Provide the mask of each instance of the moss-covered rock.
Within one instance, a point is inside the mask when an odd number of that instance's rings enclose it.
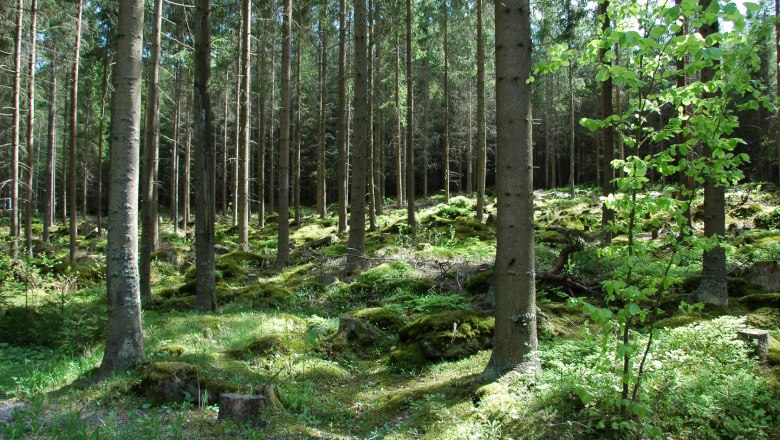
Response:
[[[371,307],[357,310],[351,313],[351,315],[370,323],[382,329],[391,330],[397,330],[406,323],[405,317],[396,311],[383,307]]]
[[[467,310],[448,310],[421,317],[402,327],[399,331],[400,340],[405,343],[413,343],[418,345],[426,358],[431,360],[448,359],[459,359],[491,346],[494,323],[494,318],[485,316],[479,312]]]
[[[763,307],[753,311],[753,312],[747,315],[746,323],[749,327],[767,330],[780,329],[780,309],[773,307]]]
[[[463,239],[471,237],[477,237],[483,241],[495,240],[495,230],[485,223],[480,222],[473,218],[467,217],[459,217],[453,223],[455,235],[458,239]]]
[[[728,293],[731,298],[737,298],[749,295],[765,293],[759,286],[755,285],[744,279],[739,277],[730,277],[727,279],[728,287]]]
[[[422,368],[425,364],[429,362],[420,346],[414,342],[409,344],[405,344],[392,351],[389,356],[389,362],[396,369],[404,371],[417,371]]]
[[[215,269],[221,274],[221,278],[226,279],[236,278],[247,274],[246,267],[252,267],[258,269],[262,268],[270,264],[267,256],[245,251],[235,251],[219,256],[215,262]]]
[[[490,286],[494,272],[494,268],[491,268],[477,273],[468,277],[464,285],[465,290],[472,295],[484,295],[488,290]]]
[[[286,332],[263,335],[240,348],[226,351],[225,353],[229,356],[236,359],[247,359],[258,356],[265,356],[277,353],[285,353],[302,348],[302,343],[301,338],[293,334]]]
[[[772,307],[780,307],[780,293],[760,293],[758,294],[750,294],[738,299],[739,302],[744,305],[751,308]]]
[[[336,345],[341,345],[355,347],[367,347],[372,345],[380,338],[380,333],[378,329],[371,324],[362,319],[347,315],[344,315],[339,318],[339,324],[338,329],[332,340],[336,342]]]
[[[228,391],[233,391],[237,388],[226,382],[212,379],[209,375],[196,366],[185,362],[155,362],[146,366],[142,374],[142,378],[135,390],[139,394],[147,398],[154,404],[180,403],[187,401],[199,404],[204,403],[215,404],[218,400],[219,394]]]

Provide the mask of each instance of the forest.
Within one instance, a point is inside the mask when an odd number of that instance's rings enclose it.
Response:
[[[352,0],[0,0],[0,439],[775,439],[780,433],[780,0]]]

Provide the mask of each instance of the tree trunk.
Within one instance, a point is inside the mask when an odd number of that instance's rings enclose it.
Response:
[[[111,173],[109,211],[109,226],[106,263],[107,283],[109,302],[109,327],[104,356],[98,373],[99,377],[105,378],[116,372],[125,370],[146,361],[143,349],[143,338],[137,257],[138,244],[137,217],[138,194],[142,74],[142,60],[144,4],[143,0],[121,0],[117,36],[117,59],[114,74],[114,89],[111,124]]]
[[[161,54],[162,0],[155,0],[154,7],[152,39],[150,48],[151,58],[150,75],[147,96],[145,135],[141,184],[142,188],[142,225],[140,262],[141,298],[145,305],[152,301],[151,282],[151,263],[152,253],[157,249],[158,209],[158,198],[157,181],[159,154],[159,134],[160,90],[159,77]]]
[[[301,130],[302,126],[301,113],[301,65],[302,51],[300,31],[299,29],[296,45],[297,53],[296,52],[295,101],[294,107],[295,115],[295,124],[293,128],[293,145],[294,149],[293,156],[293,194],[294,218],[294,224],[300,225],[301,221],[301,208],[300,204],[301,180]]]
[[[407,0],[406,5],[407,12],[406,19],[406,47],[407,51],[406,56],[407,110],[406,155],[406,167],[407,221],[409,226],[416,231],[415,198],[415,175],[414,152],[414,121],[413,76],[413,46],[412,33],[413,27],[412,0]]]
[[[776,59],[780,60],[780,0],[775,0],[775,39]],[[776,147],[778,155],[778,178],[780,181],[780,108],[776,113]],[[776,78],[776,95],[780,97],[780,61],[778,61],[775,68]]]
[[[544,118],[545,122],[544,126],[545,130],[544,134],[545,142],[545,189],[552,189],[555,185],[554,177],[555,157],[552,135],[552,118],[553,98],[552,73],[547,73],[545,83],[545,113]]]
[[[355,110],[353,156],[353,170],[350,211],[350,223],[347,266],[348,270],[354,270],[360,266],[364,255],[365,247],[365,208],[366,196],[367,154],[369,145],[368,82],[368,60],[366,20],[367,21],[366,5],[364,0],[355,0],[354,5],[355,83],[355,97],[354,106]]]
[[[290,151],[291,89],[290,85],[291,75],[291,45],[292,31],[291,27],[292,15],[292,0],[284,0],[283,15],[284,19],[283,30],[281,77],[281,107],[279,161],[278,172],[279,198],[278,202],[279,208],[278,223],[279,221],[277,256],[276,264],[277,268],[284,268],[289,262],[289,161]]]
[[[346,69],[346,34],[347,30],[346,15],[346,0],[339,0],[339,69],[338,76],[339,80],[338,89],[338,126],[337,141],[339,154],[338,165],[338,203],[339,233],[345,232],[347,228],[347,183],[348,179],[347,138],[347,112],[346,89],[347,74]]]
[[[81,29],[82,22],[83,0],[78,0],[77,19],[76,35],[74,46],[74,61],[72,77],[72,84],[70,104],[70,141],[69,162],[70,168],[69,176],[70,192],[69,196],[70,232],[70,266],[75,265],[77,256],[77,182],[76,178],[77,170],[76,166],[77,134],[78,121],[77,118],[78,96],[79,69],[80,53]]]
[[[61,173],[60,177],[61,181],[60,202],[62,217],[62,226],[67,228],[68,224],[68,184],[68,179],[69,167],[66,163],[65,158],[66,151],[68,150],[70,122],[71,111],[70,110],[70,96],[65,96],[65,105],[63,118],[65,122],[63,126],[62,146],[63,158],[61,161]],[[72,78],[71,74],[67,74],[65,85],[68,84]]]
[[[614,126],[611,124],[603,130],[603,145],[602,150],[603,154],[602,165],[602,194],[606,197],[613,192],[614,188],[612,181],[614,178],[614,169],[611,163],[614,158]],[[614,113],[613,106],[613,83],[611,77],[609,77],[601,83],[602,118],[606,118],[610,116]],[[602,239],[603,243],[608,244],[612,242],[612,233],[609,226],[614,218],[614,211],[607,206],[605,201],[602,206]],[[607,12],[609,4],[609,0],[604,0],[599,6],[599,14],[603,17],[602,32],[605,32],[610,26],[610,21]],[[603,47],[599,49],[599,59],[608,68],[612,63],[605,58],[607,51],[607,47]]]
[[[258,228],[265,228],[265,177],[266,133],[266,90],[263,85],[258,96],[257,129],[258,142],[257,159],[257,184],[258,214]],[[266,73],[266,51],[264,43],[260,43],[261,60],[258,64],[258,78],[263,77]]]
[[[480,222],[484,221],[486,174],[486,126],[485,103],[485,55],[483,29],[482,9],[483,7],[482,0],[477,0],[477,83],[477,145],[476,157],[477,161],[476,168],[477,199],[476,214],[476,220]]]
[[[185,231],[185,235],[189,234],[191,186],[190,187],[191,167],[191,142],[192,120],[192,109],[193,105],[191,92],[187,92],[185,106],[187,110],[185,118],[185,139],[183,165],[184,163],[184,169],[182,189],[183,190],[182,211],[183,226]],[[194,85],[190,82],[191,77],[188,73],[187,80],[187,85],[191,87]]]
[[[181,119],[180,115],[181,109],[181,85],[180,68],[178,64],[175,64],[174,69],[175,94],[174,99],[173,143],[171,150],[171,198],[170,205],[174,236],[178,236],[179,210],[178,212],[179,202],[179,155],[178,157],[180,123]]]
[[[241,78],[243,69],[241,56],[243,49],[243,42],[240,37],[238,51],[236,55],[237,60],[236,67],[236,84],[234,120],[235,124],[233,157],[231,185],[232,205],[231,214],[233,227],[238,227],[239,181],[239,167],[241,144],[241,128],[240,119],[242,95],[243,88]]]
[[[703,253],[702,274],[702,279],[696,294],[697,300],[705,304],[728,305],[726,258],[725,250],[721,245]],[[704,237],[715,237],[722,240],[725,235],[725,188],[711,176],[704,175]],[[712,24],[703,23],[700,27],[699,31],[703,39],[719,32],[719,24],[716,19]],[[713,80],[715,73],[715,66],[719,61],[713,60],[713,66],[702,68],[701,75],[701,83],[706,83]],[[711,158],[713,152],[705,141],[704,148],[704,158]],[[707,10],[712,0],[700,0],[701,10]]]
[[[84,140],[81,155],[81,176],[82,180],[81,193],[81,208],[82,218],[86,221],[88,212],[87,205],[88,186],[89,176],[89,171],[88,167],[89,155],[92,142],[92,119],[93,115],[92,102],[92,96],[91,89],[87,91],[86,102],[86,115]]]
[[[49,110],[48,129],[47,164],[46,180],[43,197],[44,205],[43,234],[43,241],[48,242],[50,238],[50,229],[54,222],[55,200],[56,176],[56,124],[57,102],[57,76],[56,69],[52,67],[51,74],[51,81],[49,97],[50,106]]]
[[[211,0],[197,0],[195,23],[195,57],[194,61],[195,73],[193,93],[195,113],[195,201],[196,208],[195,243],[196,265],[196,309],[200,311],[213,311],[217,308],[215,278],[214,227],[215,216],[214,187],[215,145],[213,141],[213,121],[210,84],[211,70]]]
[[[366,183],[367,185],[369,228],[371,232],[376,231],[377,227],[376,210],[376,188],[374,179],[375,175],[375,168],[377,164],[374,153],[374,122],[375,100],[375,91],[376,83],[374,79],[373,46],[375,40],[374,29],[373,15],[367,12],[368,28],[366,37],[368,41],[366,50],[367,112],[367,121],[366,140],[367,144],[365,153],[367,173]],[[368,5],[368,11],[373,11],[374,3],[375,0],[369,0]]]
[[[327,91],[326,85],[327,79],[327,33],[324,26],[326,25],[325,8],[321,8],[319,20],[320,35],[319,74],[318,127],[317,181],[317,210],[319,217],[324,219],[327,215],[327,186],[326,175],[327,171],[326,162],[326,120],[325,107]]]
[[[102,237],[102,219],[103,205],[102,201],[103,197],[103,181],[102,177],[103,173],[102,163],[103,153],[106,112],[106,101],[109,93],[108,84],[109,80],[108,73],[108,64],[109,62],[108,53],[106,53],[104,58],[103,73],[103,88],[101,96],[101,109],[98,139],[97,170],[96,168],[97,178],[97,223],[98,235]]]
[[[273,49],[271,52],[271,92],[269,122],[269,142],[270,148],[268,164],[269,164],[269,197],[269,207],[271,212],[274,212],[275,208],[275,201],[277,197],[276,188],[276,182],[274,174],[276,169],[275,162],[275,152],[276,146],[274,129],[275,119],[276,92],[275,85],[275,64]]]
[[[12,171],[11,224],[10,235],[14,238],[12,252],[12,258],[17,259],[19,250],[19,211],[18,207],[19,197],[19,155],[20,145],[21,111],[20,91],[21,85],[21,44],[23,20],[23,0],[19,0],[17,4],[17,17],[14,55],[13,121],[12,146]]]
[[[249,201],[250,185],[250,133],[250,87],[251,25],[251,0],[242,0],[242,15],[243,19],[242,32],[242,39],[243,43],[241,57],[242,62],[241,91],[241,115],[240,119],[241,143],[239,162],[238,220],[239,237],[238,244],[240,249],[245,250],[249,249],[248,234],[250,211]]]
[[[531,91],[527,82],[531,67],[531,40],[530,9],[529,0],[505,0],[496,4],[496,81],[497,135],[497,201],[498,205],[496,262],[495,266],[496,312],[493,352],[483,375],[487,378],[496,378],[511,370],[537,371],[540,367],[537,353],[536,314],[534,269],[535,265],[533,227],[533,177]]]
[[[444,112],[444,169],[443,178],[444,182],[444,193],[445,203],[449,203],[450,195],[450,154],[449,97],[449,42],[448,23],[449,9],[448,4],[445,0],[442,5],[444,44],[443,50],[444,54],[444,99],[445,103]]]
[[[373,29],[374,51],[373,62],[374,88],[374,92],[371,97],[377,100],[380,104],[374,103],[373,120],[373,142],[374,169],[373,178],[373,199],[375,214],[379,216],[383,214],[384,195],[383,190],[384,175],[382,167],[383,163],[384,151],[382,144],[383,112],[381,104],[383,102],[381,60],[380,55],[382,28],[381,8],[379,0],[374,0],[374,9],[368,13],[373,13],[374,31]]]
[[[227,217],[228,196],[227,198],[228,188],[227,176],[228,174],[228,98],[227,88],[224,92],[223,121],[223,132],[222,155],[221,190],[221,210],[222,217]],[[225,79],[227,82],[227,74]]]
[[[27,139],[27,172],[26,193],[25,234],[27,257],[33,258],[32,237],[33,186],[33,175],[35,168],[34,133],[35,93],[35,71],[37,32],[36,28],[37,14],[37,0],[31,0],[31,26],[30,45],[28,96]]]
[[[401,57],[399,32],[396,36],[396,52],[395,75],[395,104],[396,126],[396,190],[397,208],[400,210],[404,202],[403,181],[403,166],[402,123],[400,97],[400,63]]]
[[[574,101],[573,78],[573,60],[569,65],[568,69],[569,91],[569,178],[568,183],[570,195],[574,199],[575,193],[575,114]]]

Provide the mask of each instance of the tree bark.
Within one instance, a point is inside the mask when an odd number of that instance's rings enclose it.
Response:
[[[486,126],[485,103],[485,57],[483,24],[482,11],[483,5],[482,0],[477,0],[476,10],[477,8],[477,122],[476,157],[477,161],[476,168],[477,199],[476,214],[476,220],[480,222],[484,221],[486,175]]]
[[[348,270],[354,270],[360,266],[365,250],[365,225],[366,215],[365,208],[366,196],[367,154],[369,145],[368,82],[368,58],[366,22],[367,20],[366,5],[364,0],[355,0],[354,5],[355,84],[355,101],[354,142],[352,150],[353,175],[352,179],[349,239],[347,265]]]
[[[179,157],[178,153],[179,147],[179,140],[181,104],[181,70],[177,62],[174,67],[174,80],[175,84],[173,134],[173,142],[171,152],[171,198],[170,205],[174,236],[178,236],[179,210],[178,212],[179,202]]]
[[[104,58],[103,75],[103,88],[101,96],[101,109],[98,139],[97,170],[96,168],[97,178],[97,223],[98,235],[102,237],[103,231],[102,220],[103,204],[103,165],[102,160],[103,156],[104,136],[105,129],[106,103],[109,91],[108,86],[109,85],[108,66],[109,62],[108,53],[106,53]]]
[[[57,69],[53,67],[51,71],[51,80],[49,97],[50,103],[49,111],[48,128],[47,165],[46,179],[43,197],[44,205],[43,236],[42,238],[44,242],[49,242],[50,236],[50,229],[54,221],[56,178],[56,125],[57,103]]]
[[[339,0],[339,70],[338,75],[339,79],[338,88],[338,126],[337,141],[339,154],[338,165],[338,203],[339,233],[345,232],[347,228],[347,189],[348,175],[347,142],[347,112],[346,89],[347,74],[346,69],[346,34],[347,30],[346,15],[346,0]]]
[[[368,42],[366,52],[366,65],[367,71],[366,75],[367,83],[367,141],[367,145],[365,155],[366,160],[368,208],[369,226],[369,231],[373,232],[377,230],[376,207],[376,188],[374,179],[375,175],[375,168],[377,164],[374,153],[374,121],[375,99],[375,89],[373,55],[373,45],[375,41],[373,15],[367,12],[368,28],[366,36]],[[375,0],[369,0],[368,5],[368,11],[373,11],[374,3]]]
[[[76,176],[77,172],[76,164],[77,136],[78,121],[77,117],[80,50],[82,18],[83,6],[83,0],[78,0],[77,19],[76,33],[74,47],[74,62],[72,76],[72,83],[70,103],[70,125],[69,176],[70,192],[69,197],[70,231],[70,266],[75,265],[77,256],[77,184]]]
[[[574,100],[573,77],[573,61],[571,61],[568,68],[569,96],[569,176],[568,183],[570,195],[573,199],[575,195],[575,115]]]
[[[185,136],[184,155],[183,159],[184,169],[182,189],[183,190],[182,211],[183,226],[185,231],[185,235],[189,234],[191,190],[190,182],[191,178],[191,147],[192,113],[192,94],[187,91],[185,106],[187,110],[185,118]],[[192,87],[191,77],[188,73],[187,80],[187,85]]]
[[[17,15],[14,56],[13,116],[12,139],[12,166],[11,225],[10,234],[13,238],[12,258],[17,259],[19,250],[19,211],[18,207],[19,197],[19,155],[20,145],[21,111],[20,91],[21,85],[21,46],[23,19],[23,0],[19,0],[17,4]]]
[[[292,181],[293,187],[294,224],[300,225],[301,221],[301,208],[300,204],[301,190],[301,134],[302,122],[301,117],[302,113],[301,106],[301,66],[302,50],[300,30],[299,29],[296,45],[296,57],[295,96],[294,111],[295,123],[293,127],[293,171]]]
[[[245,250],[249,249],[248,234],[250,211],[249,201],[250,185],[250,153],[251,149],[250,107],[250,77],[251,71],[250,67],[251,45],[251,0],[242,0],[242,15],[243,19],[242,32],[242,39],[243,43],[241,57],[242,61],[241,92],[241,116],[240,120],[241,138],[241,145],[239,163],[238,220],[239,237],[238,244],[240,249]]]
[[[400,210],[404,203],[403,170],[402,119],[400,97],[400,63],[401,57],[400,46],[400,32],[396,34],[396,52],[395,75],[395,105],[396,127],[396,153],[395,157],[396,161],[395,166],[396,170],[396,190],[397,208]]]
[[[27,172],[26,193],[25,234],[27,257],[33,258],[32,233],[33,191],[33,176],[35,168],[34,133],[35,95],[35,71],[37,32],[36,28],[37,20],[37,0],[31,0],[30,11],[31,9],[31,19],[30,52],[28,74],[28,104],[27,127]]]
[[[415,175],[414,152],[414,121],[413,76],[413,44],[412,35],[413,27],[412,0],[407,0],[406,5],[406,61],[407,105],[406,150],[406,187],[407,209],[407,221],[409,226],[416,231],[415,198]]]
[[[603,145],[602,150],[603,154],[602,169],[602,194],[606,197],[614,191],[614,186],[612,182],[614,178],[614,169],[611,164],[614,158],[614,126],[611,124],[603,130]],[[606,118],[610,116],[614,113],[613,102],[613,84],[611,76],[601,83],[602,117]],[[608,244],[612,242],[612,233],[609,225],[614,218],[614,211],[607,206],[605,201],[602,206],[602,239],[603,243]],[[599,6],[599,14],[602,20],[602,34],[606,32],[610,26],[610,21],[608,13],[609,0],[604,0]],[[605,59],[608,47],[604,46],[599,49],[599,60],[609,68],[611,62]]]
[[[258,142],[257,159],[257,178],[258,218],[258,228],[265,228],[265,211],[266,207],[265,200],[265,177],[266,133],[266,90],[263,86],[258,94],[257,130]],[[259,73],[258,78],[266,74],[266,49],[264,44],[260,43],[261,60],[258,64]]]
[[[780,0],[775,0],[775,45],[776,59],[780,60]],[[776,113],[776,130],[777,130],[775,142],[778,155],[778,178],[780,181],[780,109]],[[776,95],[780,97],[780,61],[778,61],[775,68],[776,78]]]
[[[278,172],[279,198],[278,202],[279,208],[279,223],[276,267],[281,269],[289,264],[289,165],[290,148],[291,90],[290,84],[291,76],[291,45],[292,31],[291,27],[292,17],[292,0],[284,0],[283,17],[284,17],[283,30],[281,77],[281,107],[279,161]]]
[[[227,89],[225,89],[224,94],[223,119],[222,165],[221,180],[221,210],[222,217],[227,217],[228,197],[228,184],[227,180],[228,170],[228,96]],[[227,74],[225,80],[228,81]]]
[[[496,56],[497,156],[497,248],[495,268],[496,310],[493,351],[483,376],[494,379],[511,370],[537,371],[540,367],[537,353],[536,314],[534,268],[535,264],[533,228],[533,175],[531,93],[527,80],[531,70],[531,40],[530,9],[529,0],[506,0],[496,3]]]
[[[318,124],[318,142],[317,165],[317,210],[319,217],[324,219],[327,215],[327,184],[326,175],[327,171],[326,162],[326,120],[325,107],[327,91],[326,85],[327,77],[327,33],[325,28],[327,20],[324,7],[320,9],[319,26],[320,30],[319,79]]]
[[[138,196],[142,74],[142,61],[144,2],[140,0],[121,0],[117,36],[117,64],[114,70],[114,90],[111,124],[111,173],[109,211],[109,226],[106,265],[109,306],[109,327],[104,356],[98,374],[103,378],[145,362],[146,358],[143,350],[143,338],[137,255],[138,246],[137,215]]]
[[[195,57],[194,61],[195,73],[193,93],[195,113],[195,196],[196,214],[195,237],[196,275],[196,309],[200,311],[214,311],[217,307],[215,279],[214,226],[215,217],[214,188],[215,145],[213,141],[213,121],[210,84],[211,72],[211,0],[197,0],[195,24]]]
[[[449,34],[448,30],[449,14],[449,9],[448,4],[445,0],[442,5],[444,44],[443,42],[444,62],[444,99],[445,103],[444,112],[444,169],[443,178],[444,182],[444,202],[449,204],[450,194],[450,145],[449,90]]]
[[[150,48],[151,58],[150,75],[147,96],[145,135],[142,169],[142,225],[140,263],[141,297],[145,305],[152,301],[151,282],[151,263],[152,253],[157,249],[158,211],[158,199],[157,180],[159,156],[159,132],[160,90],[159,77],[161,54],[162,0],[155,0],[154,7],[152,39]]]
[[[384,149],[382,145],[383,113],[381,103],[383,102],[382,83],[383,85],[381,65],[381,48],[382,22],[380,0],[374,0],[373,11],[369,11],[369,14],[373,14],[374,30],[373,29],[374,52],[372,64],[373,68],[374,84],[372,96],[378,103],[374,103],[374,109],[372,113],[373,123],[372,140],[374,161],[373,184],[373,200],[375,215],[383,215],[384,194],[383,189],[384,177],[383,168]]]

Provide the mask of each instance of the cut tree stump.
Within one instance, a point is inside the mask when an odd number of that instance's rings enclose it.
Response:
[[[755,329],[745,329],[739,331],[738,334],[739,338],[747,343],[751,343],[751,356],[757,358],[762,365],[766,365],[769,346],[769,332],[765,330]]]
[[[260,389],[260,393],[253,395],[244,395],[232,393],[221,393],[219,399],[219,411],[218,420],[231,420],[238,424],[248,423],[255,427],[261,424],[267,409],[274,410],[281,409],[281,404],[279,400],[275,386],[265,386]]]
[[[780,270],[778,270],[778,265],[776,261],[763,261],[757,262],[749,269],[747,276],[748,280],[750,283],[760,287],[764,292],[776,292],[780,291]]]

